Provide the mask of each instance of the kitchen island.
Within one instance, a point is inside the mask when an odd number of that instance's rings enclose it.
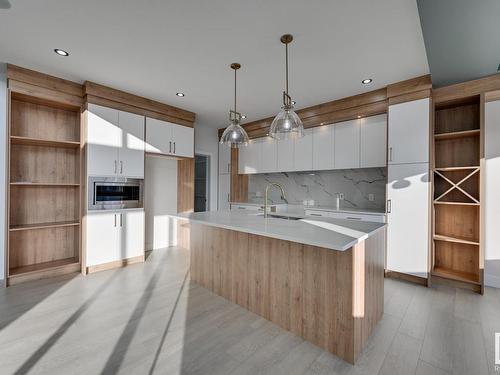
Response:
[[[219,211],[172,215],[177,218],[190,221],[191,280],[225,298],[271,321],[289,331],[333,353],[351,363],[355,362],[368,338],[383,314],[383,290],[385,242],[385,223],[351,221],[327,218],[272,217],[264,218],[261,213]]]

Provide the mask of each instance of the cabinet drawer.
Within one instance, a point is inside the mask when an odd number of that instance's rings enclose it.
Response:
[[[263,206],[245,205],[231,204],[231,210],[239,210],[256,211],[264,211]]]
[[[307,216],[324,217],[347,220],[358,221],[378,222],[383,223],[386,221],[384,215],[360,214],[356,214],[344,212],[337,212],[318,210],[306,210],[305,212]]]

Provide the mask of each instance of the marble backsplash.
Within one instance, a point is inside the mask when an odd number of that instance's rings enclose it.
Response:
[[[352,208],[369,209],[385,211],[386,183],[386,168],[369,168],[364,169],[335,170],[311,172],[290,172],[249,175],[249,202],[259,203],[263,201],[266,185],[270,182],[277,182],[283,185],[289,204],[301,204],[321,206],[335,206],[335,193],[344,193],[344,199],[341,203],[341,208],[347,209]],[[270,192],[270,203],[282,203],[279,190],[273,188]]]

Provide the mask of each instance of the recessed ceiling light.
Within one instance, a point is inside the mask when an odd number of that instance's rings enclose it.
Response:
[[[59,55],[62,56],[69,56],[69,53],[68,52],[61,49],[54,49],[54,52]]]
[[[370,77],[370,79],[366,79],[362,80],[363,85],[364,84],[368,84],[372,82],[373,81]]]
[[[242,119],[246,119],[248,117],[245,115],[241,115],[241,116]]]
[[[295,105],[296,103],[296,101],[292,101],[292,105]]]
[[[176,95],[179,97],[184,97],[185,95],[185,94],[181,92],[177,92]]]

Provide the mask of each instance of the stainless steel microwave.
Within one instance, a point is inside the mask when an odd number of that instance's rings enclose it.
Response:
[[[144,183],[143,179],[138,179],[115,177],[89,177],[88,188],[88,210],[108,210],[134,208],[143,208],[143,191]]]

